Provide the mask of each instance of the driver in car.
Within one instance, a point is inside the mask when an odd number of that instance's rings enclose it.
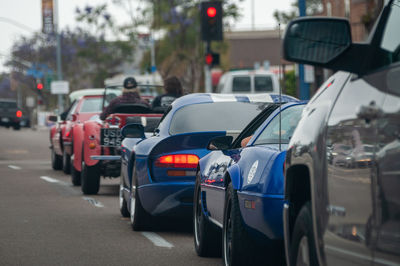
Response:
[[[121,105],[122,104],[127,104],[131,103],[133,104],[137,103],[142,104],[150,108],[150,106],[145,100],[141,99],[140,94],[139,96],[139,91],[137,88],[137,84],[136,80],[132,77],[127,77],[124,81],[122,95],[117,97],[113,99],[100,115],[100,120],[105,120],[109,115],[113,113],[117,106]]]

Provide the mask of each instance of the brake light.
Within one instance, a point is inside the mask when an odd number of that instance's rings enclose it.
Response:
[[[23,117],[22,116],[22,111],[19,110],[16,112],[16,116],[19,118]]]
[[[199,161],[199,157],[197,155],[189,154],[176,154],[172,155],[167,155],[160,157],[156,160],[155,165],[158,167],[181,168],[196,168]]]

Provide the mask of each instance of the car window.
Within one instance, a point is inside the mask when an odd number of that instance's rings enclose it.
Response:
[[[273,86],[272,77],[268,75],[264,75],[266,76],[255,76],[254,79],[254,83],[255,91],[258,92],[269,92],[273,91]]]
[[[0,102],[0,107],[2,108],[9,109],[13,109],[17,108],[17,106],[16,102],[8,102],[4,101],[6,102]]]
[[[387,22],[381,44],[380,48],[384,50],[387,54],[388,60],[388,64],[394,63],[400,61],[400,36],[399,32],[400,18],[400,0],[397,0],[393,3],[391,12]]]
[[[103,99],[101,98],[88,98],[83,101],[83,102],[80,109],[80,113],[86,113],[101,112],[102,108],[102,103]]]
[[[221,131],[240,131],[255,117],[270,103],[257,103],[235,102],[215,102],[213,103],[207,103],[188,105],[176,111],[171,121],[169,131],[171,135],[190,132]]]
[[[79,102],[80,101],[75,100],[77,101],[74,101],[74,102],[68,113],[67,120],[71,120],[72,119],[71,115],[74,114],[76,109]]]
[[[272,144],[278,144],[281,138],[281,143],[289,143],[290,138],[291,138],[296,127],[301,117],[301,115],[304,105],[296,105],[286,109],[281,112],[281,116],[276,115],[272,120],[260,134],[253,144],[253,145]],[[279,132],[281,132],[281,137],[280,139]],[[280,123],[280,118],[281,120],[281,126]]]
[[[249,76],[245,76],[241,77],[233,77],[232,88],[232,92],[250,92],[251,90],[251,81]]]

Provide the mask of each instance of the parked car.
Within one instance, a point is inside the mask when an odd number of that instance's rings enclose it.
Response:
[[[21,109],[19,108],[18,108],[16,100],[12,99],[0,99],[0,125],[8,128],[9,127],[13,127],[14,130],[19,130],[21,126],[20,123],[22,119],[23,114]]]
[[[88,120],[93,116],[100,113],[102,109],[102,102],[103,98],[101,94],[99,95],[90,95],[82,96],[73,102],[68,111],[64,115],[60,116],[60,121],[57,120],[57,116],[49,116],[49,119],[58,122],[50,130],[50,143],[52,166],[56,170],[62,169],[67,174],[71,174],[71,157],[73,154],[73,144],[74,140],[73,138],[74,126]],[[78,186],[81,182],[73,178],[73,184]]]
[[[200,160],[197,174],[194,198],[194,210],[193,214],[194,230],[194,243],[197,254],[201,256],[215,255],[217,251],[222,250],[224,265],[260,265],[261,260],[268,260],[273,266],[284,262],[282,214],[284,200],[283,191],[283,164],[288,143],[298,123],[305,103],[293,102],[282,105],[274,104],[269,106],[251,122],[233,142],[231,136],[218,137],[211,140],[208,147],[212,151]],[[256,254],[262,245],[263,254]]]
[[[151,227],[151,222],[158,216],[190,216],[192,212],[195,179],[198,160],[210,152],[206,148],[209,140],[215,137],[229,135],[237,136],[247,123],[267,106],[280,99],[278,95],[262,94],[252,98],[244,95],[239,96],[215,94],[190,94],[175,100],[159,124],[154,136],[145,138],[144,133],[140,133],[137,137],[125,138],[122,143],[122,163],[120,193],[120,209],[123,216],[130,217],[133,230],[141,230]],[[138,130],[135,125],[127,125],[126,129]],[[295,99],[285,95],[287,99]]]
[[[223,74],[219,80],[217,88],[217,93],[232,93],[236,94],[245,93],[279,93],[279,84],[277,76],[273,73],[265,70],[239,70],[235,71],[229,71]]]
[[[137,103],[138,104],[121,104],[116,107],[113,113],[107,117],[104,121],[100,119],[98,115],[92,117],[74,129],[73,135],[76,137],[73,146],[74,153],[73,164],[73,170],[75,174],[72,179],[80,179],[82,192],[85,194],[97,194],[100,187],[100,176],[114,178],[120,177],[121,163],[120,157],[121,151],[121,143],[122,139],[121,132],[122,127],[131,122],[137,122],[144,125],[148,131],[152,132],[162,116],[162,113],[158,113],[145,105]],[[112,99],[109,95],[117,95],[121,93],[115,93],[122,90],[122,86],[111,86],[106,88],[107,92],[103,95],[105,104]],[[147,85],[138,85],[141,86],[149,86]]]
[[[399,140],[400,124],[400,0],[393,0],[387,2],[366,43],[352,43],[350,27],[348,20],[333,18],[308,18],[296,19],[288,25],[284,41],[284,54],[286,60],[318,66],[335,70],[344,70],[336,73],[325,82],[311,100],[305,109],[301,120],[290,142],[286,158],[285,181],[284,234],[287,265],[400,265],[400,144]]]

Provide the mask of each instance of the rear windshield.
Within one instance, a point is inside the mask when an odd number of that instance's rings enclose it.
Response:
[[[217,131],[240,131],[257,115],[267,106],[271,103],[256,103],[234,102],[215,102],[213,103],[206,103],[189,105],[182,108],[177,111],[172,118],[169,131],[171,135],[192,132]]]
[[[251,81],[249,76],[244,76],[242,77],[235,77],[233,78],[232,89],[233,92],[250,92],[251,90]]]
[[[0,102],[0,107],[2,108],[9,109],[13,109],[17,108],[17,106],[16,102]]]
[[[84,100],[80,109],[80,113],[86,113],[101,112],[102,110],[102,105],[103,99],[101,98],[88,98]]]
[[[255,91],[258,92],[272,92],[273,90],[273,86],[272,77],[270,76],[264,75],[266,76],[256,76],[254,77],[254,81]]]

